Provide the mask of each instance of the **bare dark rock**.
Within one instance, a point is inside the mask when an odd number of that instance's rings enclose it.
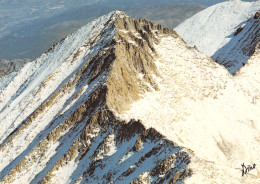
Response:
[[[254,19],[258,19],[260,16],[260,10],[256,12],[254,16]]]
[[[235,31],[234,36],[238,35],[243,29],[243,27],[240,27]]]

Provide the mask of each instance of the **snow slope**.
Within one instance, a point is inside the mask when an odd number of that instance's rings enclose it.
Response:
[[[156,129],[172,141],[183,147],[188,148],[193,156],[190,166],[193,172],[192,177],[188,178],[184,183],[239,183],[260,183],[260,169],[258,167],[247,176],[242,177],[241,168],[241,163],[259,165],[260,161],[260,82],[260,77],[259,52],[252,57],[246,67],[241,69],[240,73],[236,77],[232,77],[224,68],[208,58],[205,54],[202,54],[192,47],[188,48],[182,39],[174,39],[171,37],[162,38],[160,45],[159,43],[155,48],[159,55],[156,63],[161,77],[157,78],[157,83],[160,90],[146,93],[141,100],[133,103],[130,110],[118,116],[126,120],[130,118],[140,119],[144,123],[147,128],[152,127]]]
[[[19,122],[29,115],[40,105],[49,98],[51,94],[57,92],[58,88],[57,87],[68,80],[73,73],[75,73],[82,64],[82,60],[84,56],[91,57],[91,55],[98,51],[102,45],[98,45],[91,49],[87,46],[83,47],[84,43],[90,42],[91,36],[102,30],[104,25],[112,15],[104,16],[97,20],[92,22],[69,37],[64,39],[61,44],[58,44],[51,52],[44,54],[33,62],[28,63],[24,67],[14,74],[12,74],[12,82],[7,81],[5,85],[6,78],[4,77],[0,79],[1,87],[5,86],[0,95],[0,109],[1,107],[0,121],[5,123],[0,125],[1,129],[0,134],[2,138],[14,130],[17,126],[17,122]],[[112,38],[116,30],[109,30],[106,37],[103,38],[105,43]],[[39,88],[47,78],[49,78],[49,84],[53,84],[45,88]],[[55,113],[59,111],[61,107],[57,104],[55,109],[51,113]],[[83,53],[77,59],[72,56],[78,52]],[[64,101],[69,99],[73,93],[64,96]],[[73,58],[76,60],[72,62]],[[50,80],[53,78],[57,80]],[[29,102],[31,105],[27,106]],[[44,127],[44,124],[40,125]]]
[[[64,90],[62,86],[72,80],[76,80],[74,75],[88,60],[88,58],[97,53],[103,45],[98,42],[90,48],[90,45],[83,45],[89,42],[93,36],[100,33],[103,29],[107,29],[105,37],[99,38],[103,44],[111,40],[115,32],[111,27],[103,27],[109,21],[114,22],[117,16],[113,16],[113,12],[94,21],[82,28],[53,47],[49,52],[44,54],[34,61],[27,64],[17,72],[13,73],[6,77],[0,78],[1,87],[0,98],[0,138],[1,147],[0,158],[0,170],[3,170],[1,177],[8,173],[16,164],[40,142],[40,137],[47,134],[48,136],[48,129],[52,130],[56,126],[63,122],[67,118],[88,98],[88,94],[104,82],[105,76],[101,75],[94,81],[88,84],[88,80],[83,81],[75,86],[71,86],[71,90]],[[34,164],[30,167],[34,168],[23,177],[23,182],[29,182],[34,174],[43,168],[48,160],[46,158],[46,162],[40,165]],[[51,150],[48,154],[48,158],[55,154],[55,150],[59,144],[53,144]],[[29,118],[36,111],[44,111],[37,116]],[[58,95],[59,99],[52,102],[54,93]],[[25,129],[24,124],[28,124],[28,118],[31,122]],[[48,102],[48,108],[42,107]],[[54,121],[52,127],[49,123]],[[62,113],[62,117],[56,118]],[[9,146],[8,141],[13,143]],[[13,133],[15,138],[11,137]],[[22,176],[15,176],[18,178]]]
[[[254,15],[256,11],[260,9],[260,1],[253,2],[249,2],[237,1],[234,0],[217,4],[206,9],[198,13],[175,28],[175,29],[183,38],[190,46],[196,45],[200,51],[210,56],[211,56],[230,41],[234,36],[234,32],[242,25],[246,23],[248,19]]]

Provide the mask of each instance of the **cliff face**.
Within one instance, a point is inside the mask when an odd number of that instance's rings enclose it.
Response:
[[[113,12],[94,21],[70,36],[62,40],[39,58],[12,74],[1,79],[0,106],[0,127],[1,142],[0,149],[0,167],[1,172],[0,179],[2,183],[103,183],[145,183],[149,181],[153,183],[173,183],[180,181],[192,173],[187,167],[190,158],[186,152],[180,147],[168,140],[154,129],[146,129],[139,120],[122,121],[115,116],[129,109],[131,104],[138,99],[146,92],[159,89],[154,79],[158,74],[154,61],[156,54],[153,44],[159,42],[159,37],[168,36],[179,37],[173,30],[163,29],[160,25],[156,25],[145,19],[134,20],[121,12]]]
[[[154,80],[154,77],[158,76],[158,72],[154,61],[156,56],[156,52],[154,45],[160,41],[159,35],[178,37],[177,33],[170,29],[164,28],[160,25],[157,25],[145,19],[135,20],[126,16],[124,16],[116,20],[115,25],[117,32],[115,36],[115,60],[112,67],[106,84],[108,88],[108,93],[107,100],[109,108],[116,110],[116,112],[120,113],[128,109],[129,105],[140,98],[145,92],[153,90],[158,90],[157,84]]]

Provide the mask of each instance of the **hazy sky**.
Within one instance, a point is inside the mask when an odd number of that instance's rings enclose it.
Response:
[[[139,12],[140,17],[145,17],[150,10],[145,9],[144,16],[142,16],[142,11],[147,5],[155,5],[166,4],[170,7],[180,4],[202,4],[208,6],[225,1],[223,0],[0,0],[0,58],[4,57],[3,53],[6,49],[11,54],[17,51],[12,51],[15,45],[23,45],[18,41],[22,39],[27,43],[31,43],[27,37],[25,36],[29,34],[36,34],[27,28],[39,27],[39,22],[55,22],[55,26],[57,27],[57,17],[63,20],[61,16],[65,15],[68,16],[73,16],[80,10],[89,17],[96,18],[94,17],[109,13],[106,11],[111,11],[120,6],[119,10],[125,10],[127,7],[138,10],[142,10]],[[96,4],[95,6],[98,12],[94,12],[92,8],[91,11],[87,10],[88,5],[92,5]],[[45,40],[42,36],[40,37],[31,38],[33,41],[41,39]],[[168,15],[171,11],[162,9],[161,11]],[[70,22],[71,28],[74,23],[76,28],[82,25],[76,25],[77,23]],[[37,34],[43,31],[51,27],[44,27],[43,29],[38,31]],[[173,18],[169,14],[169,17],[165,15],[168,19]],[[65,22],[63,26],[65,26],[64,31],[68,22]],[[54,34],[61,34],[60,31]],[[27,51],[21,51],[22,54]],[[251,2],[255,0],[247,0]],[[175,7],[173,11],[177,11]],[[95,15],[89,15],[87,14],[94,14]],[[64,34],[68,34],[65,31]],[[7,46],[8,44],[11,49]]]
[[[127,6],[144,5],[167,4],[185,4],[190,3],[203,4],[207,6],[222,2],[226,0],[75,0],[15,0],[0,0],[0,38],[8,34],[14,30],[17,29],[25,24],[35,20],[41,19],[48,18],[57,14],[59,14],[70,9],[81,7],[86,5],[95,4],[100,3],[98,4],[109,6]],[[257,1],[255,0],[246,0],[249,1]]]

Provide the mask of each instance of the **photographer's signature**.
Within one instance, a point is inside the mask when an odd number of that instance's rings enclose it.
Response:
[[[243,176],[252,170],[254,170],[256,168],[256,164],[254,164],[251,166],[252,165],[245,166],[244,162],[241,166],[242,166],[242,176]]]

